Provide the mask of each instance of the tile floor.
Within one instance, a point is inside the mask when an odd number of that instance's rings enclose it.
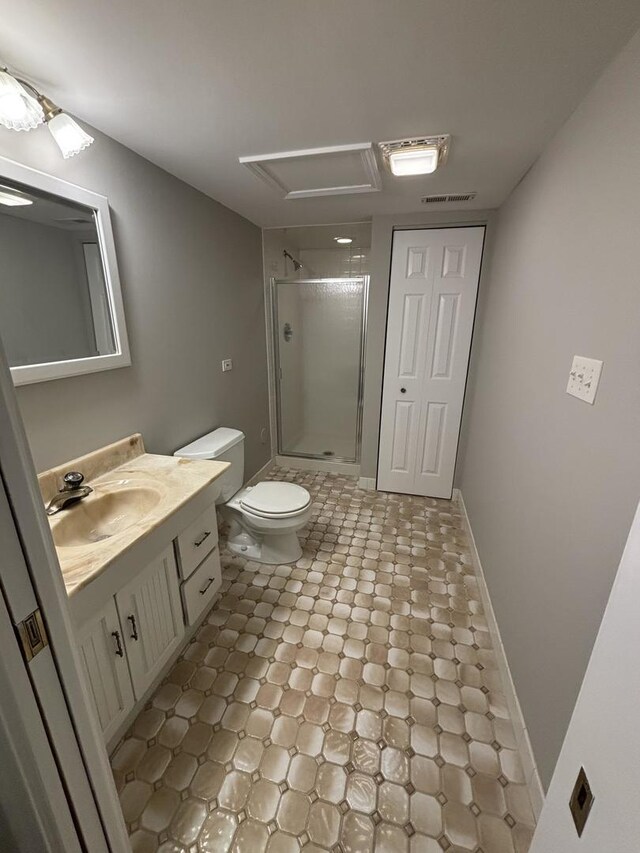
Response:
[[[113,755],[112,764],[134,853],[261,853],[321,853],[442,853],[526,853],[532,835],[533,817],[462,526],[456,503],[358,490],[354,478],[279,469],[270,476],[302,483],[314,496],[313,516],[303,538],[303,556],[295,566],[263,566],[223,552],[223,582],[219,598],[190,644]]]

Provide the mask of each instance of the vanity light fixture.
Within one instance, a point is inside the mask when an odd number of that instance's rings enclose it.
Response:
[[[12,130],[19,131],[34,129],[44,122],[44,112],[36,97],[32,95],[22,86],[18,80],[5,69],[0,69],[0,125]]]
[[[348,237],[334,237],[334,239],[337,243],[342,244],[350,244],[353,242],[352,238]]]
[[[25,206],[33,204],[33,200],[24,195],[21,194],[14,191],[10,191],[0,185],[0,204],[6,206],[12,207],[19,206]]]
[[[394,176],[413,176],[433,173],[438,167],[446,162],[450,146],[450,135],[440,135],[428,137],[405,139],[379,143],[379,147],[383,155],[386,165]]]
[[[91,145],[95,139],[85,132],[73,118],[64,112],[45,96],[40,96],[40,102],[43,107],[45,119],[49,130],[60,149],[65,159],[73,156]]]
[[[15,131],[34,129],[41,124],[46,123],[64,158],[73,156],[88,147],[94,140],[72,117],[65,113],[48,98],[40,93],[32,84],[2,68],[0,72],[0,125]]]

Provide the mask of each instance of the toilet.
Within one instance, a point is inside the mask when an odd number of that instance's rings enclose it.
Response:
[[[219,480],[221,491],[216,503],[220,504],[223,516],[229,524],[228,546],[231,551],[254,561],[267,564],[285,564],[297,561],[303,553],[297,534],[308,522],[311,512],[311,496],[307,490],[296,484],[278,481],[264,481],[252,486],[243,487],[244,467],[244,434],[236,429],[221,427],[205,435],[175,452],[175,456],[198,460],[212,460],[230,462],[231,466]]]

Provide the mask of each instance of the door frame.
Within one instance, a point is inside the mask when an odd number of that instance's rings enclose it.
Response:
[[[375,471],[375,488],[378,489],[381,431],[384,393],[384,379],[386,366],[389,317],[391,293],[392,260],[395,232],[414,231],[463,229],[484,227],[484,235],[478,273],[478,281],[469,348],[469,354],[465,378],[460,419],[453,476],[452,501],[455,494],[455,481],[460,452],[461,439],[464,431],[465,410],[470,373],[472,368],[474,338],[480,310],[480,298],[485,268],[485,259],[488,255],[487,248],[492,238],[492,229],[488,218],[479,217],[478,220],[451,222],[445,220],[421,225],[393,225],[390,230],[389,254],[388,259],[385,315],[381,370],[379,388],[379,414],[377,426],[376,460]]]
[[[50,747],[33,756],[33,766],[23,768],[32,782],[38,772],[43,779],[51,778],[51,756],[55,761],[59,779],[71,811],[80,848],[97,853],[130,853],[130,844],[99,724],[90,700],[78,653],[68,599],[46,515],[11,376],[4,352],[0,344],[0,523],[3,534],[3,558],[0,562],[0,585],[13,628],[38,609],[43,619],[48,644],[27,663],[23,658],[21,667],[29,682]],[[16,682],[7,684],[4,703],[29,701],[17,677]],[[58,830],[67,840],[61,850],[74,850],[62,809],[52,814]],[[45,816],[51,805],[35,787],[34,809]]]

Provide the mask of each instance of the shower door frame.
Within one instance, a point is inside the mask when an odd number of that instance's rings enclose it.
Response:
[[[365,367],[368,301],[370,276],[368,275],[298,279],[291,279],[270,277],[271,338],[273,350],[275,410],[276,414],[276,451],[279,456],[308,459],[318,461],[344,463],[358,465],[361,459],[362,431]],[[362,314],[360,328],[360,359],[358,375],[358,390],[356,419],[355,458],[333,455],[329,457],[322,454],[315,454],[300,452],[289,452],[282,449],[281,377],[279,329],[277,297],[277,286],[279,282],[287,284],[335,284],[349,282],[362,283]]]

